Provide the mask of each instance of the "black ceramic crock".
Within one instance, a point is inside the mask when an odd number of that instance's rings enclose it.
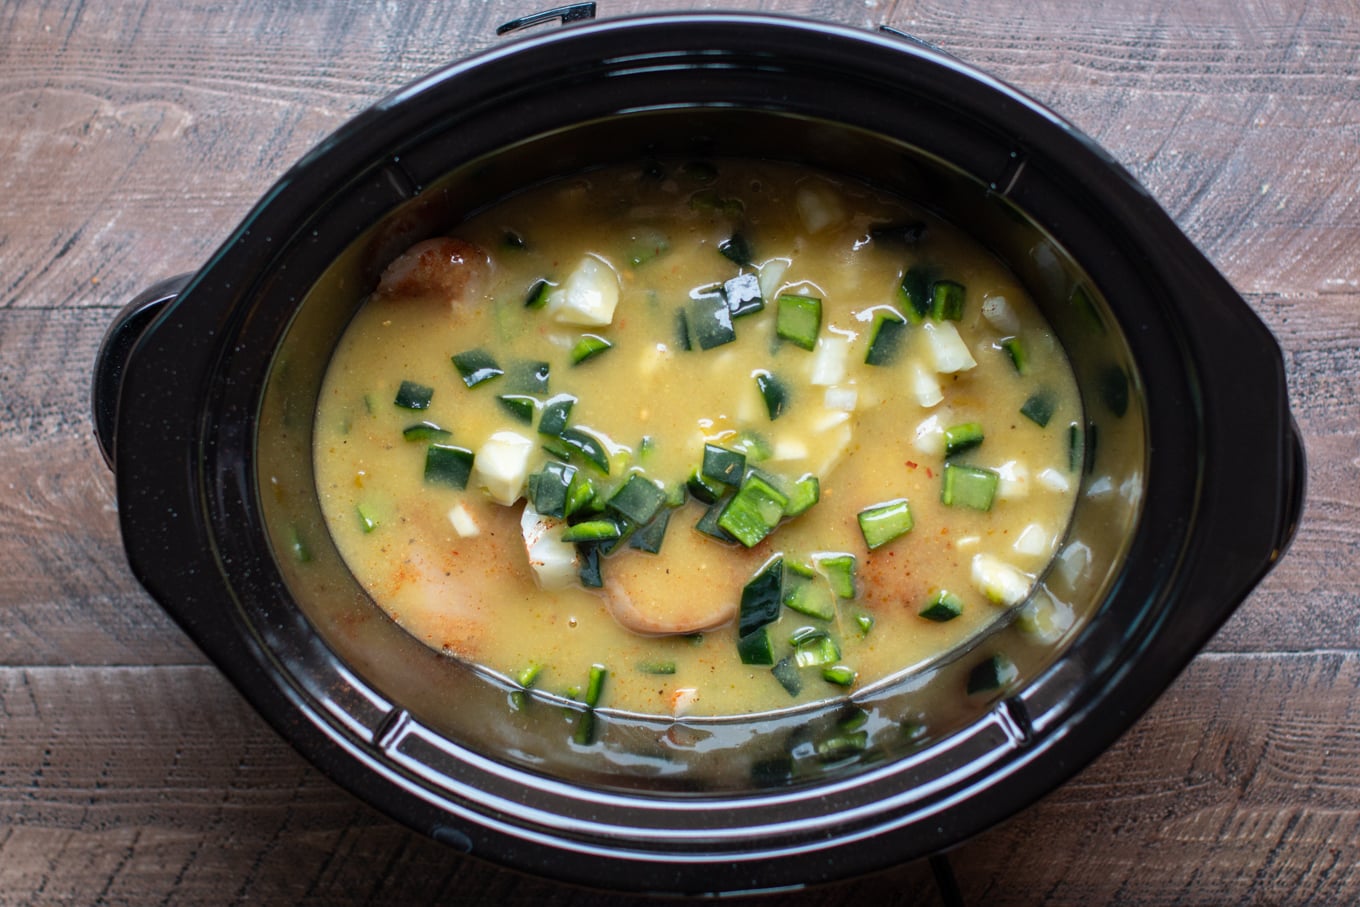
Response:
[[[286,739],[339,783],[396,818],[460,850],[552,878],[625,890],[694,893],[762,889],[824,882],[938,852],[1018,811],[1086,765],[1145,711],[1284,551],[1302,505],[1304,464],[1288,409],[1280,349],[1253,313],[1140,186],[1105,153],[1049,110],[958,60],[903,37],[775,16],[686,14],[599,21],[517,40],[414,82],[355,118],[291,169],[198,274],[154,287],[128,307],[109,332],[95,375],[95,420],[100,443],[115,472],[123,541],[135,576]],[[507,744],[504,751],[470,742],[459,722],[476,684],[504,693],[433,653],[415,654],[365,600],[336,558],[308,493],[310,413],[327,356],[384,259],[520,185],[601,163],[658,154],[782,156],[848,173],[912,196],[976,235],[1011,264],[1054,324],[1078,371],[1090,435],[1080,501],[1068,539],[1093,557],[1080,626],[1027,665],[1019,680],[940,731],[835,771],[708,787],[663,778],[614,780],[597,765],[556,769]],[[956,655],[963,671],[991,642]],[[270,484],[285,473],[295,480],[286,494]],[[737,733],[730,721],[704,733]]]

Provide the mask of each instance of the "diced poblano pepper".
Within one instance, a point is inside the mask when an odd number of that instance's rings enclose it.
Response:
[[[774,665],[773,646],[767,626],[761,626],[738,639],[737,649],[741,663],[755,665]]]
[[[948,426],[943,433],[946,457],[958,454],[978,446],[984,441],[984,433],[981,425],[977,421]]]
[[[411,381],[402,381],[394,400],[394,405],[402,408],[414,410],[423,410],[429,407],[434,392],[433,388]]]
[[[858,514],[858,521],[862,534],[869,549],[874,550],[909,532],[914,524],[908,500],[903,498],[885,502],[866,509]]]
[[[782,603],[783,573],[783,558],[775,558],[760,570],[743,588],[739,612],[739,637],[745,637],[757,629],[778,620]]]
[[[898,291],[898,298],[908,319],[913,323],[919,324],[930,314],[932,305],[930,287],[933,281],[931,269],[921,266],[914,266],[907,269],[902,278]]]
[[[737,492],[719,517],[717,525],[748,548],[759,543],[775,528],[783,517],[788,498],[775,486],[757,473],[753,471],[748,473]]]
[[[432,444],[427,450],[424,472],[424,480],[428,483],[445,485],[460,489],[465,488],[472,469],[474,455],[471,450],[450,445]]]
[[[874,366],[884,366],[896,361],[907,324],[906,319],[897,311],[886,308],[875,312],[869,338],[869,345],[864,360],[866,364]]]
[[[637,473],[633,473],[609,500],[608,507],[635,524],[641,525],[650,522],[665,503],[666,496],[664,491],[652,481]]]
[[[819,579],[809,579],[798,575],[790,576],[786,574],[783,604],[795,612],[822,620],[831,621],[835,616],[835,602],[832,591]]]
[[[920,617],[936,622],[947,622],[961,615],[963,607],[962,599],[943,588],[935,592],[927,601],[924,607],[918,612]]]
[[[1002,653],[995,653],[975,666],[970,672],[967,682],[967,691],[969,695],[1000,690],[1013,682],[1018,676],[1018,671],[1012,660]]]
[[[932,304],[931,315],[935,320],[943,320],[960,321],[963,315],[966,290],[962,284],[949,280],[938,280],[931,287]]]
[[[784,489],[788,499],[784,511],[784,515],[789,518],[797,516],[808,510],[820,500],[820,484],[818,478],[814,475],[808,474],[792,482]]]
[[[816,557],[816,562],[837,596],[842,599],[852,599],[857,595],[855,575],[857,563],[855,557],[849,554]]]
[[[1020,408],[1020,413],[1041,427],[1046,427],[1056,408],[1056,402],[1052,395],[1045,390],[1040,390],[1031,395]]]
[[[496,397],[502,408],[518,421],[527,425],[532,423],[537,406],[537,402],[534,397],[522,394],[506,394]]]
[[[613,344],[605,338],[592,334],[584,334],[576,343],[571,350],[570,357],[573,364],[578,365],[597,356],[602,353],[612,348]]]
[[[456,354],[451,359],[467,387],[472,388],[501,376],[504,372],[495,359],[488,351],[479,348]]]
[[[562,432],[566,429],[572,408],[578,399],[570,394],[558,394],[544,402],[537,431],[541,434],[553,437],[560,437]]]
[[[757,312],[765,308],[758,275],[750,272],[728,280],[723,285],[723,295],[733,318],[739,317]]]
[[[811,352],[815,347],[821,325],[822,313],[822,300],[816,297],[787,293],[777,297],[776,332],[778,337]]]
[[[403,438],[408,441],[436,441],[450,438],[452,433],[432,422],[423,421],[407,427],[403,431]]]
[[[758,389],[765,404],[768,416],[771,421],[778,419],[784,412],[788,404],[789,392],[786,386],[777,377],[765,370],[760,370],[755,373],[755,379]]]
[[[999,474],[993,470],[949,462],[945,463],[943,474],[941,501],[948,506],[960,506],[982,511],[990,510],[994,502],[999,480]]]
[[[740,483],[744,474],[746,459],[745,454],[711,444],[705,446],[700,474],[704,477],[728,485],[736,485]]]

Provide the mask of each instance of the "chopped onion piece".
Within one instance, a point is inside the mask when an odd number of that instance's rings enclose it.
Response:
[[[501,504],[512,505],[520,496],[528,475],[530,455],[535,448],[534,442],[514,432],[500,431],[492,434],[475,454],[470,479],[485,490],[492,499]]]
[[[852,386],[827,387],[824,396],[824,405],[826,409],[852,412],[856,409],[858,400],[858,393],[856,388]]]
[[[911,390],[917,401],[922,407],[927,408],[933,407],[943,400],[943,393],[938,379],[935,374],[918,362],[911,362],[909,369],[909,378]]]
[[[921,327],[925,334],[926,344],[933,367],[939,373],[954,373],[974,368],[977,363],[953,323],[948,321],[936,322],[927,321]]]
[[[931,456],[942,456],[945,450],[944,427],[939,414],[931,416],[924,420],[916,427],[913,439],[913,443],[916,449],[922,453]]]
[[[1041,471],[1037,477],[1039,483],[1049,490],[1060,493],[1067,492],[1071,486],[1069,478],[1058,470],[1049,467]]]
[[[1013,566],[991,555],[980,553],[973,556],[971,564],[971,576],[976,587],[991,603],[1007,606],[1018,604],[1028,595],[1031,584],[1031,580],[1029,576]]]
[[[1068,605],[1053,598],[1045,592],[1039,591],[1019,609],[1016,620],[1016,626],[1023,632],[1035,637],[1045,643],[1054,643],[1073,625],[1075,618],[1074,610]]]
[[[834,335],[819,337],[813,356],[809,381],[813,386],[830,386],[838,384],[844,380],[850,351],[850,339],[842,336]]]
[[[832,225],[844,220],[844,212],[836,196],[824,187],[814,186],[804,186],[798,190],[795,201],[798,212],[805,228],[811,233],[818,233]]]
[[[562,323],[586,326],[604,326],[610,324],[618,302],[620,289],[619,279],[612,266],[599,257],[587,254],[568,276],[561,286],[551,292],[547,301],[547,310],[554,320]]]
[[[1033,523],[1026,526],[1019,535],[1013,545],[1013,549],[1019,554],[1031,556],[1041,556],[1049,553],[1052,543],[1050,535],[1039,523]]]
[[[773,258],[760,265],[758,269],[758,277],[762,298],[766,300],[773,300],[781,284],[783,276],[791,264],[791,259],[785,258]]]
[[[992,296],[984,300],[981,306],[981,311],[984,318],[1003,335],[1013,336],[1019,333],[1021,329],[1020,321],[1004,296]]]
[[[480,534],[480,527],[465,503],[460,501],[451,508],[448,513],[449,520],[458,535],[463,538],[474,537]]]
[[[560,589],[571,585],[577,581],[579,566],[578,553],[574,544],[561,541],[559,528],[565,525],[565,521],[543,515],[526,505],[521,518],[521,528],[528,560],[539,586],[545,589]]]
[[[1029,494],[1030,486],[1030,476],[1027,467],[1017,461],[1012,460],[1004,463],[995,469],[999,477],[996,497],[1001,500],[1012,500],[1025,497]]]

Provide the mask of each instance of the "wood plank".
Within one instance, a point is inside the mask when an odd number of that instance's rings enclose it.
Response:
[[[470,904],[490,904],[508,894],[565,899],[562,903],[625,903],[538,881],[523,881],[505,871],[452,853],[389,822],[333,786],[280,742],[210,667],[0,669],[0,708],[6,740],[0,751],[0,891],[33,891],[57,901],[96,903],[102,885],[107,902],[235,903],[432,903],[456,891]],[[968,903],[1022,904],[1159,903],[1245,902],[1344,903],[1360,897],[1360,739],[1360,702],[1345,694],[1360,682],[1360,654],[1201,657],[1129,734],[1077,778],[1010,822],[962,846],[949,856]],[[915,903],[933,890],[928,871],[921,865],[784,898],[782,904],[833,904],[872,894],[874,903]]]
[[[26,230],[0,236],[0,306],[113,305],[154,279],[199,267],[273,180],[314,143],[383,93],[445,62],[494,44],[493,24],[522,12],[521,4],[462,2],[432,6],[305,6],[281,16],[270,3],[235,5],[219,31],[194,25],[215,12],[199,4],[148,4],[140,16],[106,17],[89,29],[33,2],[12,5],[0,56],[0,150],[12,164],[0,177],[0,213],[26,211]],[[1229,11],[1186,6],[1070,9],[1067,4],[1040,4],[1021,13],[1002,4],[974,4],[970,13],[927,4],[880,7],[802,2],[765,5],[870,27],[882,19],[932,40],[1045,100],[1105,144],[1155,195],[1244,292],[1356,284],[1357,195],[1349,190],[1351,134],[1360,115],[1360,66],[1348,50],[1360,42],[1360,25],[1339,6],[1312,3],[1298,12],[1268,7]]]

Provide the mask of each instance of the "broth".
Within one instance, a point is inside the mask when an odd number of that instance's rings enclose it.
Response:
[[[1017,278],[963,232],[905,201],[860,184],[783,163],[719,160],[607,168],[530,189],[466,220],[451,240],[430,240],[396,261],[345,332],[327,372],[315,418],[314,459],[320,504],[334,541],[356,579],[396,622],[431,647],[533,688],[643,715],[738,715],[838,697],[933,661],[967,643],[1026,597],[1065,537],[1083,457],[1080,401],[1068,360]],[[534,515],[541,510],[583,501],[568,519]],[[572,544],[562,534],[618,537]]]

